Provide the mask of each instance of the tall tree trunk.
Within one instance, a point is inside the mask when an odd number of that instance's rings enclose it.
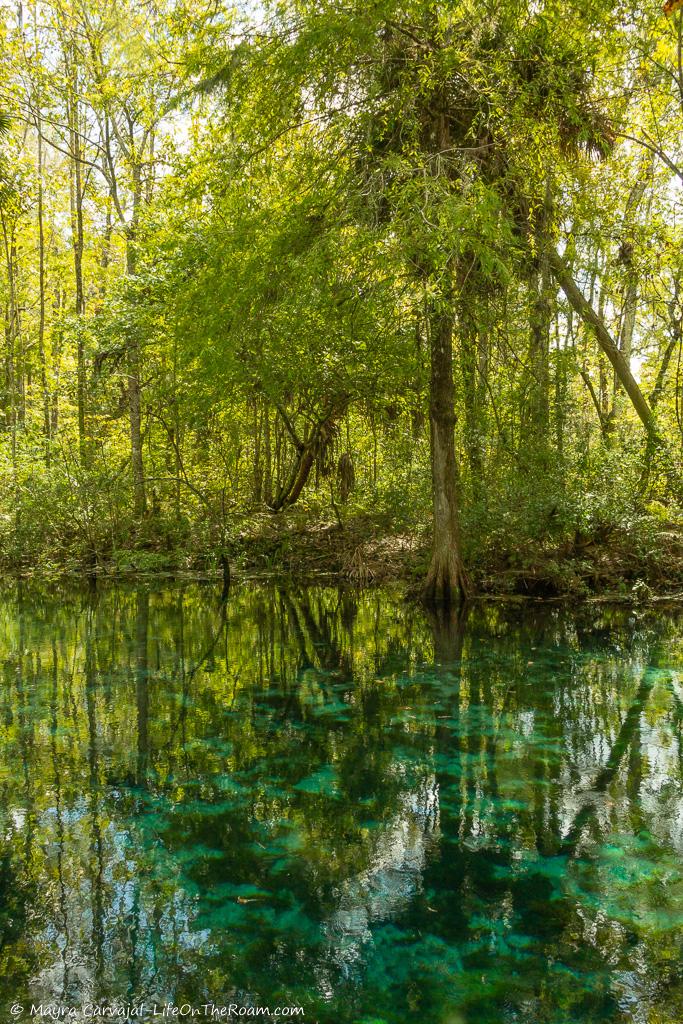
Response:
[[[453,375],[453,328],[452,295],[444,296],[445,308],[437,310],[433,315],[429,333],[431,366],[430,395],[431,462],[433,497],[433,546],[431,562],[424,586],[424,598],[429,604],[448,605],[457,603],[467,596],[468,582],[462,562],[461,551],[454,428],[455,424],[455,393]]]
[[[680,283],[675,279],[674,284],[674,297],[669,304],[669,327],[670,339],[667,344],[662,357],[654,384],[649,396],[649,403],[654,412],[663,393],[667,372],[676,347],[680,352],[683,341],[683,315],[680,311]]]
[[[43,432],[45,440],[45,460],[48,467],[50,463],[50,401],[45,342],[46,308],[45,285],[46,287],[45,258],[44,208],[42,127],[40,107],[38,107],[37,120],[37,128],[38,138],[37,145],[38,181],[37,210],[39,253],[39,311],[38,334],[38,351],[40,366],[40,380],[42,396],[43,414]]]
[[[173,460],[175,480],[174,491],[174,511],[176,523],[180,524],[182,505],[181,487],[183,474],[182,449],[182,440],[183,436],[179,402],[178,385],[178,340],[174,337],[173,352],[172,402],[173,420],[173,434],[171,438],[172,448],[171,456]]]
[[[59,405],[62,349],[63,345],[63,329],[61,321],[61,316],[63,304],[63,294],[60,286],[58,284],[53,304],[54,314],[58,322],[57,330],[53,330],[51,348],[52,388],[50,408],[50,437],[55,437],[59,428]]]
[[[637,217],[638,210],[651,180],[654,161],[654,154],[646,153],[636,181],[630,192],[625,211],[626,231],[619,253],[619,260],[625,269],[625,278],[619,337],[619,347],[629,368],[631,365],[633,336],[635,327],[639,285],[638,273],[633,261],[634,239],[633,224],[628,222]]]
[[[454,281],[455,269],[450,259],[442,272],[445,282],[438,296],[433,300],[429,314],[430,385],[430,436],[433,512],[433,542],[431,562],[423,588],[423,599],[430,604],[447,606],[458,603],[466,597],[469,587],[462,560],[459,519],[458,473],[455,449],[455,391],[453,375]],[[436,151],[441,156],[450,152],[452,144],[448,113],[449,97],[443,95],[438,98],[436,111],[431,125]],[[443,172],[449,177],[453,172],[446,167]]]
[[[127,377],[131,447],[131,463],[134,493],[134,509],[137,520],[143,518],[146,512],[147,506],[142,440],[141,389],[141,355],[139,339],[134,329],[128,339],[127,354]],[[136,225],[134,221],[128,233],[126,251],[126,271],[129,276],[134,276],[136,272]]]
[[[263,426],[264,424],[264,471],[263,490],[264,500],[267,505],[271,505],[273,496],[272,479],[272,455],[271,440],[270,417],[270,409],[267,401],[264,401]]]
[[[79,118],[78,83],[75,53],[72,46],[69,57],[68,74],[70,86],[67,102],[70,143],[70,167],[71,171],[70,196],[72,241],[74,268],[77,358],[77,401],[79,448],[81,465],[88,465],[88,451],[86,421],[86,375],[84,337],[85,297],[83,274],[84,235],[83,212],[82,151]]]
[[[627,277],[624,292],[622,315],[622,321],[619,339],[619,347],[629,368],[631,364],[632,352],[632,343],[635,325],[638,291],[638,277],[631,264],[629,259]]]
[[[6,269],[9,289],[6,336],[7,348],[6,353],[7,409],[8,421],[11,434],[11,451],[13,476],[16,487],[17,455],[17,423],[16,366],[16,341],[19,328],[16,287],[16,247],[14,239],[15,226],[6,219],[4,212],[0,209],[2,224]]]
[[[107,291],[107,272],[111,262],[111,245],[113,230],[111,187],[106,202],[105,224],[102,236],[100,255],[100,265],[103,272],[101,276],[100,297],[103,299]]]
[[[548,271],[547,260],[542,259],[540,267],[533,277],[531,285],[532,292],[531,315],[530,359],[531,381],[531,399],[529,405],[529,424],[536,440],[542,443],[546,440],[549,421],[549,384],[550,380],[549,365],[550,333],[552,311],[549,293],[550,275]]]
[[[546,181],[545,200],[535,228],[536,245],[538,254],[536,266],[531,279],[530,342],[529,361],[531,373],[531,399],[529,405],[529,426],[534,436],[535,446],[541,454],[547,449],[550,412],[549,407],[549,393],[550,375],[549,368],[550,332],[552,316],[552,280],[547,252],[548,242],[548,228],[550,221],[552,205],[552,187],[549,175]]]
[[[554,387],[555,391],[554,412],[555,444],[560,465],[564,463],[565,443],[565,429],[567,410],[567,366],[566,341],[563,348],[560,338],[559,331],[556,321],[556,342]],[[571,324],[569,328],[570,335],[572,329]]]
[[[103,124],[103,151],[106,177],[109,185],[110,197],[126,239],[126,272],[129,277],[134,277],[137,270],[137,246],[140,209],[143,202],[151,200],[152,190],[151,176],[154,156],[153,132],[148,128],[142,132],[142,136],[138,141],[134,128],[134,116],[125,109],[125,119],[128,126],[128,134],[125,138],[115,116],[106,111]],[[141,353],[140,340],[134,328],[127,339],[126,365],[131,449],[131,468],[134,497],[134,513],[138,522],[146,515],[147,502],[142,437]],[[125,158],[131,178],[131,213],[128,219],[121,204],[115,160],[112,148],[115,139]],[[145,190],[143,179],[143,166],[148,165],[150,177]]]
[[[256,504],[260,503],[262,499],[263,489],[263,473],[261,453],[261,423],[262,415],[260,415],[258,394],[254,393],[250,401],[253,406],[253,441],[254,445],[253,454],[253,499]]]
[[[482,491],[484,479],[484,451],[483,440],[486,434],[484,419],[485,400],[484,391],[488,363],[485,339],[467,311],[463,308],[459,317],[460,362],[465,423],[464,438],[465,449],[470,468],[471,492],[476,501]]]
[[[35,124],[37,136],[37,217],[38,235],[39,291],[38,348],[40,382],[43,413],[43,431],[45,443],[45,465],[50,466],[50,399],[45,342],[46,308],[45,234],[44,229],[44,169],[43,146],[42,103],[39,84],[37,86],[34,100],[35,110]],[[38,66],[39,60],[39,38],[37,5],[33,5],[34,56]]]
[[[15,333],[14,358],[15,406],[14,419],[23,429],[26,419],[26,352],[21,319],[21,309],[17,292],[19,263],[15,223],[12,234],[11,243],[10,263],[13,269],[14,288],[14,311]]]

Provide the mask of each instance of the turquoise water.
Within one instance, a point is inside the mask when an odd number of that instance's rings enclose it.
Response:
[[[0,1022],[28,1018],[30,1003],[69,1008],[83,1020],[88,1003],[119,1008],[173,1005],[252,1007],[301,1007],[300,1020],[325,1024],[574,1024],[627,1021],[666,1024],[682,1021],[683,851],[683,617],[595,609],[474,607],[467,616],[431,619],[393,594],[259,588],[236,590],[223,608],[210,587],[111,590],[92,595],[11,594],[0,600]]]

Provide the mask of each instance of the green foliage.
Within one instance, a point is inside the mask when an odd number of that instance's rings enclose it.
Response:
[[[437,320],[451,323],[455,393],[455,449],[464,550],[479,575],[524,566],[585,564],[582,546],[628,536],[643,569],[658,530],[678,531],[681,519],[681,241],[676,194],[683,164],[677,33],[680,21],[592,2],[500,5],[485,15],[466,2],[445,8],[418,0],[388,0],[351,11],[334,4],[280,3],[264,9],[262,25],[233,10],[160,5],[148,20],[134,5],[95,11],[86,0],[67,17],[59,7],[31,8],[24,33],[6,25],[5,113],[0,117],[4,178],[0,286],[5,312],[4,383],[0,389],[0,558],[6,567],[107,566],[127,571],[215,565],[226,547],[235,553],[265,515],[298,504],[310,521],[375,522],[376,528],[426,536],[431,516],[430,416],[436,391],[429,358]],[[549,249],[563,253],[575,280],[640,381],[657,427],[646,439],[593,332],[564,301],[549,270]],[[29,107],[36,115],[21,138],[15,115]]]

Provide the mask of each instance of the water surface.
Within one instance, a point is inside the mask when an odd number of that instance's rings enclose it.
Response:
[[[576,1024],[625,1021],[666,1024],[682,1021],[683,847],[683,618],[586,609],[476,607],[467,616],[431,619],[391,594],[261,588],[236,590],[223,607],[210,587],[150,592],[146,589],[107,590],[95,595],[10,594],[0,600],[0,1021],[10,1020],[10,1004],[238,1003],[244,1006],[303,1006],[306,1020],[329,1024]]]

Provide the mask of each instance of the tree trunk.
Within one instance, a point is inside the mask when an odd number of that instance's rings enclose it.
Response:
[[[140,377],[141,373],[141,357],[139,341],[134,329],[127,345],[127,377],[131,447],[131,464],[134,493],[134,507],[135,515],[138,520],[144,517],[147,508],[145,478],[142,444],[141,389]],[[127,238],[126,259],[126,268],[128,276],[134,276],[136,268],[134,228]]]
[[[284,485],[280,487],[274,501],[270,505],[271,511],[278,511],[290,507],[296,502],[309,478],[317,456],[323,451],[330,441],[334,428],[345,412],[348,403],[335,407],[315,428],[309,440],[304,443],[298,442],[298,454],[288,480]]]
[[[18,276],[19,260],[15,224],[12,235],[10,262],[13,268],[15,296],[14,307],[15,333],[15,367],[14,371],[15,389],[15,421],[24,429],[26,420],[26,383],[25,379],[26,367],[26,351],[22,325],[20,300],[17,291],[19,281]]]
[[[653,459],[658,452],[661,456],[664,470],[671,491],[680,499],[682,488],[680,474],[672,459],[668,446],[658,429],[654,413],[633,375],[623,354],[612,338],[602,319],[584,297],[573,279],[560,255],[553,250],[549,257],[552,270],[570,303],[583,320],[592,327],[600,346],[614,368],[615,376],[629,397],[646,430],[647,442],[644,467],[641,482],[641,492],[646,488]]]
[[[484,480],[484,439],[486,435],[486,429],[484,421],[484,394],[482,386],[485,382],[487,370],[487,355],[485,342],[477,324],[462,310],[459,319],[460,363],[465,423],[464,424],[464,445],[470,469],[471,493],[476,501],[481,494]]]
[[[37,203],[39,294],[38,347],[40,381],[43,410],[43,431],[45,443],[44,453],[46,465],[50,466],[50,399],[45,341],[46,313],[46,285],[44,211],[44,170],[43,147],[42,100],[40,90],[40,78],[36,78],[36,93],[34,98],[35,112],[35,124],[37,136]],[[39,58],[39,38],[37,5],[33,6],[34,55],[38,64]]]
[[[425,600],[431,604],[448,606],[459,602],[467,596],[469,587],[462,561],[461,553],[454,430],[455,424],[455,393],[453,377],[453,315],[451,309],[451,295],[445,298],[448,307],[435,313],[430,326],[430,354],[431,360],[430,403],[431,459],[433,495],[433,552],[423,592]]]
[[[665,380],[674,351],[678,347],[680,352],[683,341],[683,314],[676,315],[676,310],[679,306],[679,300],[680,284],[675,280],[674,285],[674,300],[669,305],[670,338],[665,349],[657,374],[654,385],[649,396],[649,403],[654,412],[664,391]]]
[[[71,167],[70,198],[73,258],[74,264],[76,328],[77,334],[77,401],[79,448],[81,464],[86,466],[88,462],[88,453],[86,423],[86,379],[84,337],[85,295],[83,277],[84,230],[83,221],[83,195],[81,139],[79,126],[78,86],[75,53],[71,47],[68,67],[69,91],[67,103],[70,143]]]
[[[7,409],[8,422],[11,433],[11,447],[13,478],[16,486],[17,452],[16,378],[16,340],[19,329],[16,288],[16,247],[14,241],[14,225],[9,225],[2,210],[0,209],[9,295],[7,310],[6,346]]]
[[[253,406],[253,499],[255,504],[260,504],[263,492],[263,474],[261,452],[261,421],[262,417],[260,414],[258,393],[250,397]]]
[[[52,373],[52,388],[50,408],[50,436],[54,438],[57,434],[59,429],[59,405],[63,335],[62,318],[63,296],[61,288],[58,284],[55,294],[53,305],[54,316],[58,323],[58,329],[52,333],[51,353],[50,358]]]
[[[45,287],[45,248],[44,213],[43,163],[41,114],[39,107],[37,116],[38,148],[37,152],[38,174],[37,212],[38,226],[39,256],[39,303],[38,348],[43,409],[43,430],[45,441],[45,461],[49,467],[50,461],[50,429],[51,425],[50,408],[50,400],[45,343],[46,308]]]
[[[271,441],[270,418],[270,409],[268,403],[264,402],[263,424],[264,426],[264,457],[265,461],[264,470],[263,490],[264,500],[267,505],[272,504],[272,458]]]
[[[619,335],[619,347],[630,369],[632,354],[632,343],[635,327],[639,282],[637,270],[633,263],[633,253],[634,245],[633,230],[629,230],[622,241],[619,258],[625,269],[625,282],[623,296],[621,327]],[[651,178],[654,161],[654,156],[648,153],[645,157],[636,182],[631,190],[626,206],[626,220],[637,219],[637,213]]]
[[[150,129],[145,130],[140,140],[136,140],[132,116],[126,110],[126,116],[129,132],[127,140],[123,137],[115,118],[106,113],[104,119],[103,153],[105,166],[105,176],[108,182],[110,195],[126,239],[126,274],[130,277],[135,277],[137,266],[137,237],[141,204],[151,196],[151,184],[145,191],[143,180],[143,168],[147,162],[150,174],[152,174],[153,147],[150,151]],[[147,505],[142,441],[141,384],[141,348],[137,333],[134,328],[127,339],[126,363],[130,437],[131,441],[131,468],[134,496],[134,514],[138,522],[146,515]],[[127,218],[121,205],[115,162],[112,150],[112,131],[128,164],[131,178],[131,215]]]
[[[455,274],[453,260],[449,257],[445,267],[436,267],[445,281],[429,312],[430,385],[430,436],[433,512],[433,544],[431,561],[423,589],[423,597],[427,604],[449,606],[459,603],[466,597],[469,587],[461,556],[457,462],[455,452],[455,391],[453,375],[453,350],[454,304],[453,285]],[[436,150],[440,155],[449,153],[452,145],[448,113],[449,97],[442,94],[437,102],[432,128]],[[453,173],[446,164],[442,172],[448,177]]]
[[[549,405],[549,386],[550,378],[549,367],[550,329],[552,313],[548,290],[549,274],[547,270],[547,262],[544,258],[545,266],[541,266],[532,279],[530,357],[529,361],[531,373],[531,397],[529,405],[529,425],[537,442],[543,446],[546,442],[550,416]]]
[[[646,399],[633,375],[626,359],[615,343],[605,325],[592,306],[584,297],[572,277],[563,259],[556,251],[552,250],[549,254],[549,262],[554,275],[571,305],[583,320],[592,327],[598,342],[614,369],[617,378],[631,400],[634,408],[644,426],[649,437],[658,439],[654,416]]]
[[[549,366],[550,336],[552,316],[552,280],[548,258],[548,226],[550,221],[552,202],[551,181],[547,178],[544,205],[539,214],[535,232],[538,255],[537,264],[531,277],[530,342],[531,397],[529,405],[529,426],[534,436],[536,450],[543,454],[547,450],[550,413],[549,406],[549,389],[550,377]]]

